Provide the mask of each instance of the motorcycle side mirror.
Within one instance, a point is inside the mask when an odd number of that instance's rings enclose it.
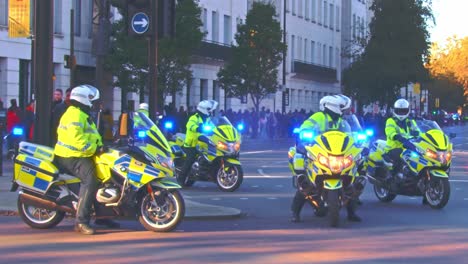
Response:
[[[456,137],[456,133],[450,133],[449,136],[450,139],[452,139]]]

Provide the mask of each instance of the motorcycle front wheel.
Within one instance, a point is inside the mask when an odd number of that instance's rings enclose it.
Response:
[[[440,209],[444,207],[448,203],[450,195],[450,187],[449,182],[447,178],[433,178],[428,184],[428,185],[424,194],[427,201],[431,208],[436,209]]]
[[[328,214],[329,219],[331,228],[332,227],[337,227],[339,224],[339,219],[340,203],[339,190],[329,190],[327,194]]]
[[[185,214],[185,204],[181,194],[178,190],[156,190],[154,193],[155,200],[150,193],[145,194],[140,203],[139,221],[147,230],[155,232],[169,232],[176,228],[183,218]]]
[[[33,228],[42,229],[48,229],[54,227],[60,223],[64,219],[65,213],[61,211],[57,211],[41,208],[31,205],[25,203],[20,200],[20,197],[18,197],[17,205],[19,214],[22,220],[28,225]]]
[[[216,182],[218,186],[222,191],[231,192],[232,192],[239,188],[243,180],[243,171],[241,165],[225,164],[224,167],[220,167],[217,173],[216,180]]]
[[[397,195],[393,193],[390,192],[386,187],[377,185],[378,184],[374,184],[373,186],[374,192],[376,196],[381,202],[385,202],[387,203],[393,201],[396,197]]]

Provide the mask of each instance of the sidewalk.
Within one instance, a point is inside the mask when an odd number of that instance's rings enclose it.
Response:
[[[224,218],[241,217],[241,212],[239,209],[212,205],[195,202],[184,198],[186,207],[185,214],[185,219],[217,219]],[[0,215],[17,215],[17,202],[18,192],[10,192],[12,177],[13,179],[13,169],[12,162],[4,159],[3,162],[3,175],[0,175]]]

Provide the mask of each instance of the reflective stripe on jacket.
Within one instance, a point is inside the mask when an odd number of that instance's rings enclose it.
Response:
[[[399,126],[397,120],[396,120],[392,117],[391,117],[387,119],[385,128],[385,132],[387,140],[387,151],[397,148],[402,148],[403,146],[401,142],[393,138],[397,135],[401,135],[406,138],[409,138],[412,128],[417,130],[417,126],[415,121],[407,118],[407,119],[403,121],[406,125],[406,129],[402,127]]]
[[[198,141],[198,135],[199,137],[197,130],[198,127],[203,124],[203,120],[201,116],[197,113],[194,113],[189,119],[186,126],[186,135],[184,145],[186,147],[195,147]]]
[[[317,125],[322,133],[326,130],[331,129],[337,129],[341,123],[342,119],[341,116],[337,121],[333,121],[332,117],[324,112],[320,111],[315,113],[308,118],[308,119],[304,121],[300,128],[300,130],[313,128]]]
[[[102,139],[96,127],[90,116],[75,106],[70,106],[63,115],[60,120],[59,126],[57,130],[58,139],[54,149],[54,154],[63,157],[89,157],[93,155],[98,147],[102,145]]]

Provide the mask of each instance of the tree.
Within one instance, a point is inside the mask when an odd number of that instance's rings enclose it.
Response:
[[[427,23],[433,19],[431,7],[431,0],[407,0],[403,1],[385,0],[375,0],[371,6],[374,16],[370,24],[370,36],[363,52],[349,68],[345,70],[343,77],[343,83],[345,87],[345,92],[360,99],[362,103],[369,103],[377,100],[388,103],[393,102],[402,87],[411,82],[420,82],[428,79],[428,74],[424,66],[424,62],[427,58],[429,47],[429,33],[427,29]]]
[[[191,79],[192,75],[190,68],[190,57],[194,50],[199,46],[204,35],[200,30],[202,23],[200,19],[201,10],[194,0],[186,0],[182,1],[177,1],[176,10],[176,33],[174,38],[163,38],[158,41],[158,90],[161,95],[159,105],[162,105],[167,95],[173,95],[173,102],[177,92],[181,91],[183,86],[187,84],[187,80]],[[148,41],[145,39],[128,36],[126,24],[126,6],[124,2],[115,0],[111,3],[118,8],[124,18],[113,24],[111,39],[111,51],[106,60],[106,65],[116,78],[114,85],[121,87],[123,98],[125,98],[127,92],[140,92],[140,100],[143,101],[146,86],[147,88],[149,67],[148,62]]]
[[[245,24],[238,25],[238,31],[235,37],[237,45],[232,47],[233,51],[233,55],[223,68],[218,72],[218,78],[221,88],[225,90],[227,97],[235,97],[240,98],[249,94],[258,112],[261,101],[268,95],[277,91],[278,87],[278,67],[282,60],[283,51],[286,49],[286,45],[282,42],[282,32],[279,21],[275,19],[276,15],[275,7],[271,4],[258,2],[254,2],[251,10],[248,12]]]
[[[448,42],[444,46],[433,42],[429,63],[425,65],[429,70],[432,76],[439,78],[448,78],[454,80],[464,88],[464,95],[468,98],[468,37],[457,39],[456,37],[448,38]]]

